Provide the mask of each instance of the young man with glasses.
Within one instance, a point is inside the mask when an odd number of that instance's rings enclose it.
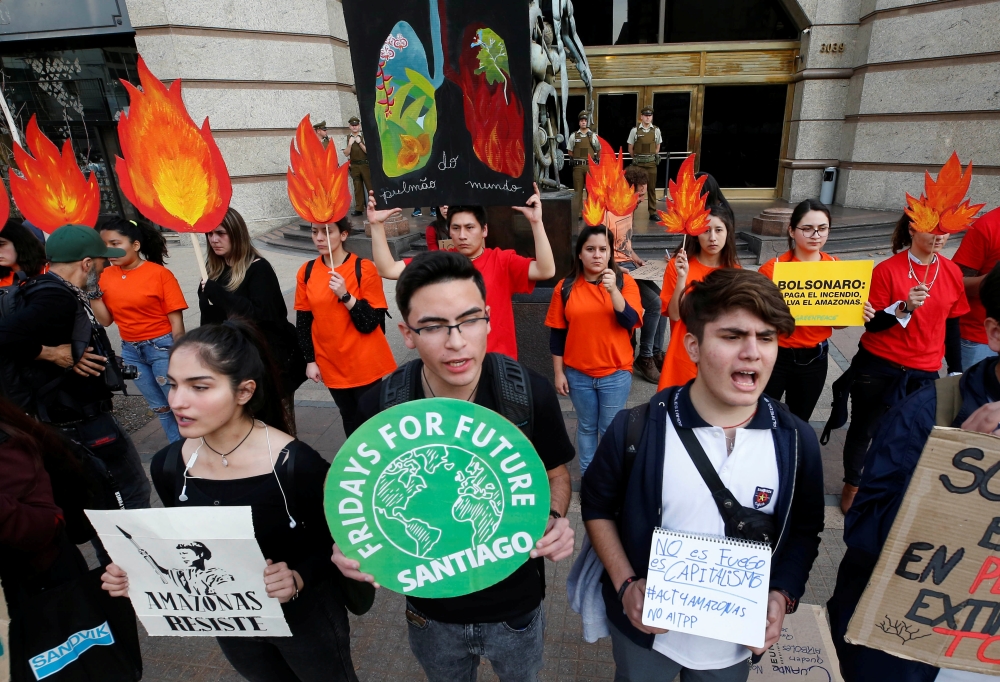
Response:
[[[549,474],[551,516],[545,533],[530,553],[531,559],[500,583],[465,596],[438,599],[408,598],[406,608],[410,647],[431,682],[475,681],[481,655],[489,659],[501,682],[534,682],[543,664],[545,566],[542,557],[556,562],[572,555],[575,535],[565,516],[571,496],[570,478],[566,465],[574,456],[555,391],[544,377],[506,358],[500,358],[500,365],[526,378],[527,402],[532,411],[526,432]],[[398,326],[409,349],[416,349],[421,357],[387,378],[389,382],[400,376],[408,381],[402,388],[409,398],[444,397],[469,401],[503,414],[503,392],[496,390],[504,378],[497,376],[497,357],[486,351],[486,341],[492,320],[483,276],[468,258],[453,252],[435,251],[418,255],[402,272],[395,292],[402,319]],[[332,560],[347,578],[370,582],[375,581],[356,560],[348,560],[335,545]],[[377,387],[361,398],[358,412],[360,421],[368,420],[383,409],[383,391]]]
[[[486,351],[501,353],[517,360],[517,343],[511,297],[515,294],[532,293],[535,282],[552,278],[556,273],[554,257],[543,225],[541,201],[537,184],[534,193],[525,206],[511,207],[527,219],[534,237],[535,259],[524,257],[512,250],[485,247],[488,228],[485,209],[481,206],[449,206],[448,217],[449,232],[456,251],[469,259],[485,279],[487,303],[492,310],[491,325]],[[389,248],[384,226],[386,220],[400,213],[402,209],[376,210],[374,192],[369,192],[368,219],[371,226],[373,259],[380,275],[387,279],[399,279],[409,261],[395,261]]]

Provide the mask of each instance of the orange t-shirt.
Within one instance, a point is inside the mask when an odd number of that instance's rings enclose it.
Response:
[[[309,280],[305,282],[306,263],[298,271],[294,307],[298,311],[309,311],[313,313],[312,336],[316,360],[326,387],[335,389],[352,388],[366,385],[380,379],[397,367],[383,331],[379,328],[368,334],[363,334],[355,328],[347,308],[337,300],[335,293],[329,288],[330,270],[321,259],[316,259]],[[365,299],[374,308],[388,308],[380,277],[372,261],[362,260],[362,281],[359,289],[354,261],[358,256],[351,254],[344,263],[334,268],[345,280],[346,289],[358,300]]]
[[[564,310],[561,292],[563,279],[556,285],[545,321],[546,326],[555,329],[568,329],[563,358],[565,365],[592,377],[598,378],[608,376],[619,370],[632,371],[634,353],[630,339],[630,331],[622,327],[617,320],[610,295],[603,286],[590,284],[581,278],[574,282]],[[643,310],[638,286],[630,275],[623,273],[622,297],[640,316],[635,328],[641,327]]]
[[[0,279],[0,287],[4,287],[12,285],[14,281],[15,272],[11,271],[8,275]]]
[[[100,279],[100,287],[103,292],[103,302],[113,317],[123,340],[133,342],[149,340],[171,333],[172,329],[167,313],[188,309],[183,293],[173,273],[164,266],[147,261],[135,269],[124,271],[118,266],[111,265],[105,268]]]
[[[697,366],[691,361],[683,344],[683,339],[688,330],[682,320],[670,320],[670,338],[657,389],[659,391],[671,386],[681,386],[697,376]],[[668,305],[674,293],[677,283],[677,274],[675,260],[671,259],[666,269],[661,290],[662,314],[668,316]],[[686,282],[686,287],[694,282],[703,280],[718,267],[705,266],[696,256],[689,258],[689,270]]]
[[[828,326],[796,326],[793,334],[787,337],[779,337],[779,346],[785,348],[802,349],[815,347],[832,336],[833,328]],[[794,256],[794,251],[789,251],[776,258],[769,260],[759,268],[758,272],[773,280],[775,262],[802,262]],[[835,261],[839,259],[826,253],[820,252],[821,262]]]

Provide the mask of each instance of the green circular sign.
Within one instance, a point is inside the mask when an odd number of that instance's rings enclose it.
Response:
[[[550,504],[547,472],[533,446],[520,430],[501,415],[473,403],[445,398],[415,400],[383,411],[357,429],[338,452],[325,483],[325,513],[333,537],[346,556],[359,561],[362,571],[374,575],[377,582],[388,589],[413,596],[435,598],[460,596],[486,588],[509,576],[529,558],[529,553],[547,526]]]

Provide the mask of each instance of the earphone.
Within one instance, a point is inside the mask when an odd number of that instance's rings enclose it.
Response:
[[[270,464],[282,496],[286,514],[289,519],[289,527],[293,529],[297,526],[297,523],[290,513],[287,503],[287,499],[283,490],[280,480],[276,472],[272,449],[269,436],[269,430],[267,425],[263,423],[265,430],[265,436],[267,441]],[[201,445],[199,445],[192,455],[183,472],[183,477],[184,481],[181,492],[178,497],[179,501],[184,502],[189,499],[186,494],[186,490],[189,470],[194,466],[200,453]],[[202,438],[202,444],[204,444],[204,438]]]

